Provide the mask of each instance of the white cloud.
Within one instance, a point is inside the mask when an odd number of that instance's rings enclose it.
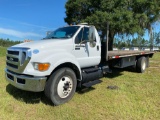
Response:
[[[0,34],[10,35],[16,37],[21,38],[34,37],[43,37],[41,35],[31,32],[21,32],[16,30],[3,28],[0,28]]]
[[[52,29],[56,29],[54,28],[49,28],[44,26],[36,25],[24,22],[10,19],[6,18],[0,17],[1,20],[3,20],[15,23],[21,25],[25,26],[29,26],[38,28],[47,29],[47,30]]]
[[[36,25],[31,24],[23,22],[21,22],[19,23],[26,26],[30,26],[35,27],[49,29],[47,27]]]

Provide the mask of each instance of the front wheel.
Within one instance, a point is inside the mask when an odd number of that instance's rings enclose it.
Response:
[[[73,96],[75,92],[77,84],[76,76],[72,69],[68,68],[61,68],[59,69],[50,76],[46,84],[45,89],[45,95],[52,101],[54,105],[58,105],[68,102]]]

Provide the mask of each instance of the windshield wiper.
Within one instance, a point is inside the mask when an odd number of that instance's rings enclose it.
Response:
[[[48,39],[52,39],[57,38],[59,37],[49,37],[47,38],[43,38],[43,40]]]
[[[57,37],[53,37],[55,36],[48,38],[50,39],[59,38]]]

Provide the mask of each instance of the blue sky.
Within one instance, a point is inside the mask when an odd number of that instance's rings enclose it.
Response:
[[[65,4],[67,0],[0,0],[0,38],[5,38],[5,39],[9,38],[11,40],[19,40],[23,41],[25,39],[38,40],[44,38],[46,34],[46,31],[49,31],[54,30],[59,27],[67,25],[64,21],[65,13]],[[154,31],[160,32],[160,24],[158,23],[157,23],[153,25]],[[148,32],[146,32],[144,36],[144,38],[149,40]]]
[[[37,40],[42,38],[46,36],[46,31],[54,30],[58,27],[64,26],[67,24],[64,22],[65,12],[65,4],[67,0],[0,0],[0,38],[4,38],[6,39],[8,38],[12,40],[21,40],[28,39]]]

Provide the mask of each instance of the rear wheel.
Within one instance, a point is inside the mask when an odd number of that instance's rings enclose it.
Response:
[[[68,68],[63,68],[59,69],[50,76],[46,84],[45,89],[45,95],[52,101],[54,105],[58,105],[68,102],[73,96],[75,92],[77,84],[76,76],[72,69]]]
[[[141,57],[137,60],[136,67],[137,72],[142,73],[146,70],[147,65],[147,61],[145,57]]]
[[[146,66],[148,69],[149,65],[149,56],[147,56],[146,59],[146,64],[147,64]]]

